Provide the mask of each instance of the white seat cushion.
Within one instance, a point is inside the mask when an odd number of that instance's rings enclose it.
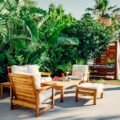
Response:
[[[40,103],[43,103],[44,101],[52,96],[52,87],[51,89],[45,90],[45,91],[40,93],[39,95],[39,99]]]
[[[70,76],[66,76],[69,78],[73,80],[83,80],[82,76],[78,76],[72,75]]]
[[[52,81],[52,78],[50,77],[41,77],[41,83],[48,82]]]
[[[104,88],[103,84],[95,83],[82,83],[82,84],[77,86],[77,87],[88,88],[96,89],[97,91],[97,95],[99,95],[103,92],[103,88]],[[81,91],[90,92],[89,90],[88,90],[83,90]]]

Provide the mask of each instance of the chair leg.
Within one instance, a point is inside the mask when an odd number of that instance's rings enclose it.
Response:
[[[0,86],[0,96],[3,96],[3,87],[1,83]]]
[[[62,87],[59,89],[61,90],[60,97],[60,101],[63,102],[64,102],[64,88]]]
[[[93,103],[93,105],[96,105],[96,97],[97,95],[95,90],[94,94]]]
[[[103,93],[102,91],[100,98],[103,98]]]
[[[14,107],[14,106],[12,102],[11,101],[10,108],[12,111]]]
[[[94,105],[96,105],[96,97],[94,95],[93,104]]]
[[[52,110],[54,107],[54,99],[55,93],[55,89],[53,89],[52,92],[52,100],[51,98],[52,102]]]
[[[78,88],[76,88],[76,92],[75,95],[76,93],[75,97],[75,101],[78,102]]]
[[[39,108],[40,103],[39,98],[39,92],[37,92],[36,95],[36,116],[37,118],[40,113]]]
[[[37,107],[36,110],[36,117],[40,116],[39,115],[39,107]]]
[[[54,107],[54,99],[52,97],[52,110]]]
[[[14,107],[14,105],[12,101],[14,97],[13,96],[13,92],[11,86],[10,88],[10,109],[12,110]]]

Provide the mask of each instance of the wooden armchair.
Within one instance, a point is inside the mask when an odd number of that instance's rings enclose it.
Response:
[[[73,64],[72,73],[70,76],[68,74],[67,78],[68,76],[69,78],[75,80],[73,79],[80,80],[80,82],[84,82],[89,81],[89,69],[88,65],[83,65],[75,64],[74,66]]]
[[[40,89],[36,89],[35,86],[35,84],[34,77],[30,75],[17,74],[9,73],[9,78],[11,86],[11,109],[13,109],[15,105],[18,105],[31,108],[36,110],[36,116],[40,115],[41,113],[46,111],[54,107],[54,88],[53,86],[49,86],[41,87]],[[41,104],[44,103],[46,100],[50,99],[51,99],[51,104],[47,107],[42,110],[39,109]]]
[[[8,77],[8,82],[0,83],[0,96],[3,96],[3,88],[10,88],[10,82]],[[49,72],[40,72],[41,76],[48,76],[46,77],[42,77],[42,81],[48,81],[50,78],[52,80],[50,76],[51,76],[51,73]],[[11,66],[8,66],[7,68],[8,74],[11,73]]]

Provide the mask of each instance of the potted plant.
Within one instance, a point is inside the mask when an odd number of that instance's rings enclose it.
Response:
[[[108,59],[107,62],[108,67],[113,68],[114,68],[115,64],[115,59]]]

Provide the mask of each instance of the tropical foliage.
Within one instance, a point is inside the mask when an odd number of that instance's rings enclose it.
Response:
[[[71,15],[65,15],[63,9],[61,5],[57,8],[52,4],[50,6],[48,14],[45,10],[38,8],[37,8],[33,2],[29,0],[20,0],[22,1],[16,0],[7,0],[5,1],[1,1],[0,12],[0,64],[0,71],[2,79],[6,78],[6,70],[7,66],[15,64],[21,65],[24,64],[33,64],[35,63],[40,65],[41,66],[41,70],[49,70],[53,69],[50,64],[50,57],[52,46],[54,46],[55,43],[56,45],[56,41],[59,37],[62,30],[63,29],[71,24],[74,19]],[[66,38],[66,42],[67,40],[71,43],[69,45],[73,44],[77,44],[79,43],[75,43],[73,40],[67,39]],[[59,42],[57,42],[57,44],[62,44]]]
[[[39,64],[41,71],[49,71],[53,72],[58,69],[62,69],[63,71],[67,71],[71,70],[73,64],[82,64],[89,59],[93,59],[99,54],[101,54],[104,49],[107,45],[112,39],[112,35],[109,28],[105,28],[97,22],[91,18],[85,16],[82,20],[77,20],[70,14],[66,14],[61,4],[57,7],[53,4],[50,5],[48,11],[38,8],[35,3],[30,0],[1,0],[0,3],[0,78],[4,81],[7,77],[7,66],[10,66],[14,64],[20,65],[29,64]]]
[[[24,0],[21,0],[21,2],[18,0],[5,0],[1,2],[0,15],[0,39],[1,37],[0,44],[0,55],[2,58],[2,60],[0,62],[0,73],[5,73],[6,69],[5,70],[6,66],[14,64],[27,64],[32,54],[30,51],[30,49],[32,46],[36,46],[33,48],[33,52],[37,47],[36,41],[39,39],[39,35],[37,27],[37,23],[35,19],[37,16],[38,18],[40,17],[35,14],[38,14],[44,16],[46,13],[47,12],[43,10],[35,7],[35,5],[31,2],[27,0],[23,1]],[[34,40],[34,44],[33,42]],[[4,78],[4,75],[3,76]]]
[[[40,65],[40,70],[43,71],[50,71],[54,72],[54,71],[57,67],[58,64],[57,63],[61,60],[57,58],[58,62],[56,60],[57,56],[51,56],[56,53],[54,53],[56,48],[60,49],[59,48],[60,46],[69,45],[67,46],[76,45],[80,42],[75,38],[69,38],[66,36],[61,34],[63,29],[69,26],[75,22],[75,19],[70,15],[66,15],[64,12],[64,10],[61,4],[57,8],[54,4],[50,4],[49,8],[48,13],[45,17],[44,24],[41,25],[39,29],[40,39],[41,44],[42,46],[41,51],[42,49],[41,55],[39,55],[39,59],[36,59],[35,62],[36,63]],[[62,58],[64,55],[63,53]]]
[[[83,59],[86,61],[91,60],[89,59],[93,59],[102,54],[106,47],[111,41],[112,43],[113,37],[114,35],[112,33],[110,29],[111,28],[106,28],[104,27],[95,20],[94,20],[90,17],[84,17],[83,19],[70,27],[64,30],[63,33],[68,35],[70,37],[77,37],[79,39],[79,43],[80,43],[78,47],[79,55]]]

